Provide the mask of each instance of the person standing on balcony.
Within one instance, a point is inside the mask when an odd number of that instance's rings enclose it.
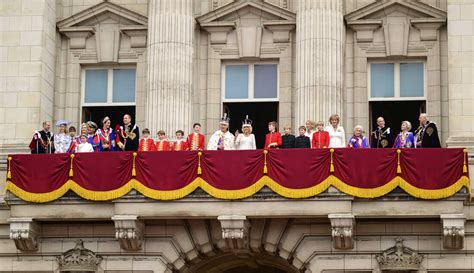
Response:
[[[415,139],[413,133],[410,132],[411,128],[411,123],[408,121],[403,121],[401,125],[401,131],[398,135],[396,139],[394,144],[394,148],[416,148],[416,144]]]
[[[204,150],[205,142],[205,137],[200,131],[201,127],[201,123],[194,123],[193,126],[193,133],[189,134],[187,138],[187,142],[189,146],[189,150],[194,151],[202,151]]]
[[[299,136],[295,138],[295,148],[311,148],[311,143],[310,138],[305,134],[307,133],[306,130],[307,127],[303,126],[300,126],[299,129]]]
[[[75,151],[77,153],[90,152],[94,152],[94,150],[92,146],[88,141],[88,136],[84,134],[79,137],[81,141],[77,146],[76,144]]]
[[[146,128],[142,130],[142,134],[143,138],[140,140],[139,145],[138,151],[156,151],[156,147],[154,142],[152,138],[150,138],[150,132],[148,128]]]
[[[330,142],[329,147],[334,148],[342,148],[346,146],[345,133],[344,129],[340,124],[340,119],[339,115],[335,114],[331,115],[329,121],[330,123],[331,124],[324,129],[329,133],[330,138]]]
[[[314,132],[313,128],[315,127],[315,122],[311,120],[307,120],[305,124],[306,126],[306,130],[305,134],[310,140],[311,143],[312,139]]]
[[[418,128],[415,132],[416,146],[418,148],[441,148],[440,140],[439,139],[437,127],[434,122],[430,122],[426,113],[421,113],[419,117],[420,126]]]
[[[40,132],[36,131],[35,132],[29,146],[30,149],[32,154],[50,154],[55,152],[54,143],[54,134],[50,132],[51,124],[47,121],[42,122],[43,130],[39,131]]]
[[[87,121],[88,131],[88,141],[92,146],[94,151],[97,152],[99,151],[100,141],[100,139],[96,132],[98,127],[96,123],[91,121],[89,121],[88,123]]]
[[[67,153],[69,148],[71,144],[71,138],[68,134],[67,130],[67,126],[69,122],[63,120],[59,120],[56,124],[57,127],[59,127],[59,133],[55,135],[54,140],[55,153]]]
[[[361,125],[357,125],[354,129],[354,133],[352,137],[349,140],[347,147],[352,148],[369,148],[369,145],[366,137],[364,136],[363,135],[363,128]]]
[[[156,143],[156,151],[169,151],[170,149],[170,145],[168,140],[167,140],[165,132],[162,130],[160,130],[157,132],[158,136],[158,140]]]
[[[289,148],[294,148],[295,144],[295,137],[292,133],[291,135],[291,127],[287,125],[284,128],[284,135],[282,135],[282,144],[280,148],[284,149]]]
[[[80,136],[79,138],[76,134],[76,129],[74,126],[70,126],[68,130],[69,134],[69,135],[71,138],[71,143],[68,149],[68,153],[74,153],[76,149],[76,146],[81,143]]]
[[[312,147],[313,149],[318,148],[327,148],[329,147],[330,139],[329,133],[326,131],[324,131],[324,122],[322,121],[318,121],[316,125],[317,127],[317,131],[313,134],[312,141]]]
[[[276,121],[272,121],[268,123],[268,126],[269,132],[266,136],[266,139],[264,149],[268,150],[269,149],[278,149],[282,144],[282,138],[281,134],[277,131],[277,123]]]
[[[235,138],[233,134],[228,131],[229,127],[229,123],[230,119],[228,118],[226,113],[225,113],[219,124],[219,130],[216,131],[211,137],[209,141],[207,149],[210,150],[235,150],[234,141]]]
[[[123,125],[117,128],[117,133],[116,142],[119,150],[126,151],[137,151],[140,137],[139,128],[136,124],[131,124],[132,120],[131,115],[125,114],[123,118]]]
[[[172,148],[173,151],[184,151],[188,150],[188,144],[185,138],[184,137],[184,133],[182,130],[178,130],[175,134],[176,134],[176,139],[173,143]]]
[[[393,136],[390,127],[389,127],[385,125],[385,121],[383,117],[378,117],[377,120],[377,126],[372,133],[372,137],[371,146],[373,148],[391,148],[393,145],[392,140],[393,142]]]
[[[102,129],[98,129],[97,132],[98,135],[100,140],[99,151],[115,151],[116,149],[116,138],[114,130],[110,127],[111,123],[110,117],[105,116],[102,121],[103,127]]]
[[[255,150],[256,148],[256,143],[254,134],[252,134],[252,120],[248,119],[248,115],[247,115],[245,120],[242,121],[242,133],[240,134],[238,130],[236,131],[235,136],[236,136],[235,141],[235,146],[237,150]]]

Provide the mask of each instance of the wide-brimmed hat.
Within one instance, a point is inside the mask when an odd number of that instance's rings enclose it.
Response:
[[[70,124],[70,122],[65,120],[59,120],[56,122],[56,126],[58,127],[62,125],[66,125],[66,126]]]

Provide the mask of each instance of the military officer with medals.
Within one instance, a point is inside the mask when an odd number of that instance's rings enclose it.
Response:
[[[420,125],[415,132],[416,146],[418,148],[441,148],[441,144],[439,139],[437,125],[433,122],[429,121],[427,113],[420,113],[419,119]]]
[[[139,128],[136,124],[131,124],[132,120],[131,115],[125,114],[123,118],[123,125],[116,129],[117,133],[116,141],[117,145],[121,151],[138,151],[139,141],[140,137]]]
[[[393,140],[393,135],[391,130],[390,127],[389,127],[385,125],[385,121],[383,117],[378,117],[377,120],[377,128],[372,132],[372,136],[371,147],[374,148],[392,148],[393,144],[392,142]]]
[[[42,122],[43,130],[35,132],[29,146],[30,149],[32,154],[50,154],[55,153],[54,142],[54,134],[50,131],[51,127],[51,126],[50,122],[46,121]]]

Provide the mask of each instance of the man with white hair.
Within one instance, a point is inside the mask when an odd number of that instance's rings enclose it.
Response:
[[[420,126],[418,128],[415,132],[416,146],[418,148],[440,148],[441,146],[438,134],[437,126],[434,122],[430,122],[426,113],[421,113],[419,117]]]
[[[230,120],[227,116],[227,114],[224,114],[224,116],[220,121],[219,126],[219,130],[216,131],[211,137],[208,144],[207,150],[235,150],[234,142],[234,138],[235,139],[233,134],[229,132],[229,120]]]
[[[377,127],[372,133],[371,147],[374,148],[392,148],[393,144],[392,142],[393,140],[393,136],[390,127],[386,126],[385,121],[383,117],[378,117],[377,120]]]

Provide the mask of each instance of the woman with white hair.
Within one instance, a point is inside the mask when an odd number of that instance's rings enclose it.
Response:
[[[242,123],[242,131],[241,135],[238,131],[236,131],[235,146],[237,150],[255,150],[256,148],[256,143],[254,134],[252,134],[252,120],[248,119],[247,115],[246,118]]]
[[[396,139],[394,144],[394,148],[416,148],[416,142],[413,133],[411,132],[410,131],[412,127],[411,123],[408,121],[403,121],[401,125],[401,131],[398,135]]]
[[[349,143],[348,143],[347,147],[352,148],[369,148],[369,144],[367,139],[364,135],[363,137],[363,127],[360,125],[358,125],[354,127],[354,132],[353,136],[349,139]]]

